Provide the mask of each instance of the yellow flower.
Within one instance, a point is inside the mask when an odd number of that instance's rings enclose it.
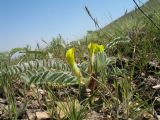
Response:
[[[95,43],[91,43],[88,45],[89,53],[90,55],[94,53],[96,49],[97,44]]]
[[[66,59],[68,63],[71,67],[73,67],[75,63],[74,54],[75,49],[74,48],[70,48],[66,53]]]
[[[104,46],[102,45],[97,45],[96,50],[96,52],[104,52]]]
[[[80,79],[80,83],[82,83],[82,75],[79,68],[78,67],[76,61],[75,63],[74,53],[75,49],[73,48],[69,48],[71,49],[67,50],[66,55],[66,59],[68,63],[71,67],[75,75],[76,76]]]
[[[104,46],[103,45],[99,45],[95,43],[90,43],[88,46],[90,59],[91,63],[92,67],[93,66],[94,58],[94,53],[97,52],[104,52]]]

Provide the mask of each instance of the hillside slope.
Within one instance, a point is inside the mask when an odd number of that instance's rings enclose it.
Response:
[[[131,25],[139,24],[144,21],[142,20],[147,18],[136,8],[136,9],[128,13],[127,13],[118,19],[107,25],[103,28],[103,30],[108,32],[112,32],[116,30],[118,27],[118,29],[124,27],[134,27]],[[153,13],[157,13],[158,11],[160,14],[160,0],[149,0],[149,1],[145,3],[145,4],[141,6],[141,8],[146,14],[150,16],[151,19],[153,14]],[[148,22],[150,22],[149,20]]]
[[[114,55],[118,56],[117,55],[118,52],[126,57],[130,57],[137,56],[138,59],[136,60],[138,63],[141,58],[143,59],[150,60],[156,56],[156,57],[160,58],[159,48],[160,40],[160,30],[158,30],[150,20],[144,16],[140,10],[136,8],[136,9],[128,13],[127,13],[118,19],[100,29],[96,31],[89,31],[85,37],[77,42],[78,41],[74,41],[69,44],[73,47],[79,46],[83,46],[83,53],[81,47],[80,48],[76,47],[79,49],[77,51],[80,56],[84,56],[82,55],[87,52],[87,45],[91,42],[95,42],[101,44],[106,45],[110,42],[115,40],[117,38],[129,38],[131,42],[127,45],[121,44],[114,47],[111,51],[107,51],[111,56]],[[140,7],[148,17],[158,26],[160,26],[160,0],[150,0]],[[150,58],[146,58],[147,54]],[[106,48],[107,50],[107,45]],[[134,51],[135,53],[132,52]],[[132,55],[135,54],[137,55]]]

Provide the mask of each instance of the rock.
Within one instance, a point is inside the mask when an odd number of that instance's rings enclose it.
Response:
[[[45,95],[45,91],[42,89],[38,89],[38,91],[41,95]]]
[[[0,111],[0,115],[4,114],[2,113],[4,112]]]
[[[27,111],[27,116],[29,120],[35,120],[36,117],[34,113],[32,113],[29,111]]]
[[[0,103],[5,104],[8,102],[4,99],[0,98]]]
[[[160,84],[156,85],[151,88],[157,89],[160,89]]]
[[[151,114],[147,112],[143,113],[143,119],[150,120],[155,120],[152,114]]]
[[[44,111],[46,112],[36,112],[36,119],[39,120],[46,120],[50,119],[50,114],[49,116],[48,112]]]
[[[88,112],[87,119],[85,120],[104,120],[104,119],[103,115],[101,115],[98,113],[94,111],[93,111],[89,113]]]
[[[91,90],[87,88],[86,91],[88,93],[92,92],[91,91]]]
[[[157,119],[160,120],[160,115],[157,115]]]

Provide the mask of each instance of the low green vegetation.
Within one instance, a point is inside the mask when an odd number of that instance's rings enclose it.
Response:
[[[118,119],[123,120],[139,120],[143,119],[148,120],[160,119],[160,100],[159,96],[160,72],[160,30],[147,18],[137,9],[129,13],[128,13],[101,29],[96,31],[89,31],[85,37],[80,40],[71,42],[67,44],[61,36],[55,38],[49,43],[43,41],[48,46],[44,48],[40,48],[38,44],[34,50],[29,46],[22,48],[15,48],[7,52],[0,53],[0,119],[31,119],[52,119],[58,120],[62,119],[67,120],[105,120],[103,119],[112,120]],[[152,19],[155,24],[160,27],[160,4],[159,0],[151,0],[141,7],[141,8],[150,19]],[[43,117],[39,118],[41,113]]]

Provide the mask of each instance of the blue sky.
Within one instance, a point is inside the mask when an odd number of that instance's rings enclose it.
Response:
[[[30,44],[33,48],[39,42],[43,47],[43,43],[40,41],[43,39],[48,42],[52,40],[52,38],[58,36],[60,33],[67,42],[78,39],[84,36],[88,30],[95,30],[94,24],[85,11],[84,8],[85,4],[88,7],[92,14],[94,16],[97,18],[100,25],[102,27],[107,24],[124,14],[126,9],[129,11],[133,9],[135,5],[132,0],[0,0],[0,51],[6,51],[12,48],[19,47],[23,47]],[[142,2],[146,2],[148,0],[141,0]]]

